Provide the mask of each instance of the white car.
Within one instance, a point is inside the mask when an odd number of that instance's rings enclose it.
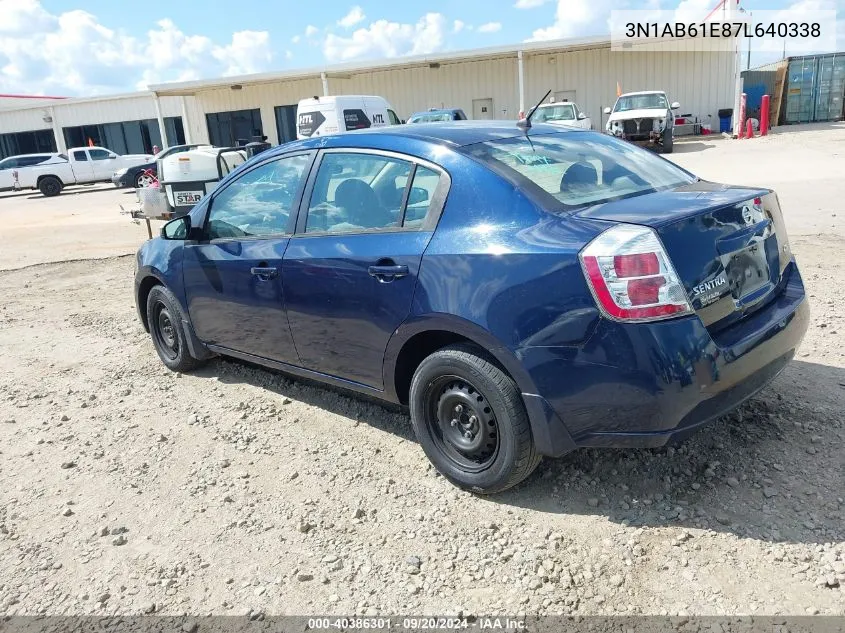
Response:
[[[639,144],[648,144],[658,146],[664,153],[671,153],[673,148],[674,111],[681,107],[678,101],[670,104],[664,91],[643,91],[623,94],[618,97],[613,108],[605,108],[604,113],[610,115],[605,127],[607,133]]]
[[[590,130],[593,129],[591,118],[581,111],[577,104],[570,102],[552,102],[539,105],[531,118],[532,123],[544,123],[556,125],[562,125]]]
[[[69,149],[67,154],[54,154],[47,160],[34,165],[16,167],[0,171],[0,190],[13,189],[39,189],[44,196],[51,197],[60,194],[65,186],[75,184],[86,184],[100,182],[110,182],[115,171],[124,167],[131,167],[149,162],[154,157],[150,154],[120,155],[101,147],[82,147]]]

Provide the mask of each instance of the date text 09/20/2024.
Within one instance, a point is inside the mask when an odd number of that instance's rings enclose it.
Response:
[[[456,617],[404,617],[400,618],[376,617],[336,618],[331,617],[315,618],[308,618],[308,630],[336,630],[405,631],[409,632],[413,631],[482,630],[522,631],[526,629],[526,623],[523,619],[510,617],[480,617],[476,618]]]

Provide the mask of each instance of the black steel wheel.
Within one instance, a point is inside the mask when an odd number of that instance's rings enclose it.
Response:
[[[441,474],[457,486],[485,494],[499,492],[518,484],[534,470],[541,459],[534,446],[529,422],[519,390],[513,380],[478,348],[467,344],[446,347],[430,355],[418,367],[411,382],[409,406],[415,434],[428,458]]]
[[[152,288],[147,298],[146,312],[148,328],[156,350],[163,363],[171,370],[182,372],[191,370],[200,364],[199,360],[193,357],[187,344],[186,335],[182,324],[183,320],[182,313],[178,301],[171,291],[160,285]]]
[[[157,348],[171,360],[178,358],[179,350],[179,341],[173,321],[173,318],[169,311],[167,306],[163,301],[159,300],[153,306],[154,321],[150,324],[152,337],[153,335]]]
[[[494,414],[486,399],[471,382],[458,376],[444,376],[427,386],[424,397],[427,402],[427,423],[431,426],[432,436],[439,449],[460,468],[472,471],[479,471],[490,465],[497,455],[499,444],[498,428]]]

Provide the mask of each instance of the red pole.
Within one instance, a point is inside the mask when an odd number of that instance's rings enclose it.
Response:
[[[761,102],[760,131],[760,136],[766,136],[768,132],[769,124],[770,95],[763,95]]]
[[[753,127],[751,119],[748,119],[747,122],[746,139],[750,139],[754,138],[754,134]]]

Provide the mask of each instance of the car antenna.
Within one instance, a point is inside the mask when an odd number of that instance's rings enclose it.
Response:
[[[531,122],[531,118],[538,108],[552,92],[551,88],[529,112],[525,117],[517,121],[517,127],[526,131],[532,127]]]

